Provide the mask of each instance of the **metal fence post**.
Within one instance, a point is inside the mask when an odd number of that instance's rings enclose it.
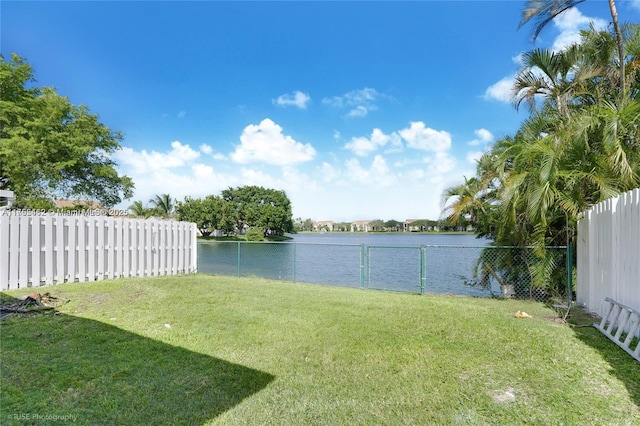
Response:
[[[567,300],[570,307],[573,298],[572,293],[572,279],[573,273],[572,274],[573,265],[573,260],[572,247],[570,243],[568,243],[567,248],[567,279],[568,291]]]
[[[424,294],[425,289],[426,275],[426,258],[425,260],[426,254],[426,247],[423,245],[421,245],[420,250],[420,295]]]
[[[293,282],[296,283],[296,250],[297,244],[295,243],[293,243]]]
[[[364,281],[365,283],[364,275],[364,270],[365,266],[364,264],[365,258],[364,249],[365,251],[365,246],[364,244],[360,244],[360,284],[361,288],[364,288]]]
[[[241,248],[240,241],[238,241],[237,256],[237,276],[240,277],[240,272],[241,268],[240,266],[241,252]]]

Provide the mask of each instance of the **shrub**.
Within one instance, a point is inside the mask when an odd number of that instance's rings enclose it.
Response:
[[[249,241],[263,241],[265,240],[264,235],[264,230],[260,228],[256,227],[252,227],[246,234],[246,240]]]

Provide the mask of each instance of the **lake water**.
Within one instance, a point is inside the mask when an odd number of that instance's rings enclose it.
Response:
[[[445,293],[481,296],[491,295],[490,291],[468,286],[473,280],[473,269],[484,247],[488,246],[488,241],[469,234],[353,233],[306,233],[290,235],[294,238],[286,243],[203,242],[198,245],[198,271],[205,273],[240,276],[255,276],[288,281],[420,293]],[[492,292],[500,292],[499,284],[493,283]]]

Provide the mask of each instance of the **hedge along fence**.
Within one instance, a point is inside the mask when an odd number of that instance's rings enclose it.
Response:
[[[577,258],[577,302],[583,305],[591,312],[595,312],[603,318],[611,305],[604,299],[609,298],[640,311],[640,187],[597,204],[587,211],[578,223]]]
[[[67,214],[27,213],[17,210],[0,210],[0,290],[45,286],[67,282],[80,282],[127,277],[171,275],[191,273],[197,271],[197,255],[196,224],[167,220],[143,219],[132,219],[120,217],[86,215],[85,212],[71,212]]]

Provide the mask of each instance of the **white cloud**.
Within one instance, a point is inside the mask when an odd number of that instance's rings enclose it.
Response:
[[[513,101],[513,87],[514,83],[515,75],[511,75],[513,76],[506,77],[500,80],[489,87],[485,90],[484,98],[488,100],[497,100],[501,102],[510,103]]]
[[[575,7],[564,12],[553,20],[553,24],[560,32],[553,42],[551,49],[555,51],[559,51],[564,49],[571,45],[580,41],[580,30],[588,28],[589,25],[592,21],[596,29],[604,29],[607,25],[607,21],[597,18],[591,18],[584,15]]]
[[[275,99],[271,101],[276,105],[284,107],[289,106],[295,106],[301,109],[306,109],[308,103],[311,99],[309,95],[300,91],[294,91],[294,92],[282,95]]]
[[[480,158],[481,158],[484,153],[484,151],[471,151],[467,153],[466,157],[466,161],[472,164],[476,164]]]
[[[320,173],[323,181],[328,182],[333,182],[337,180],[340,176],[340,172],[337,168],[326,162],[323,162],[320,168]]]
[[[399,135],[395,132],[389,135],[384,134],[380,129],[376,128],[372,131],[370,138],[362,137],[354,137],[344,147],[359,156],[365,156],[383,147],[388,144],[397,147],[401,145],[401,141]]]
[[[482,145],[486,145],[494,141],[494,137],[491,132],[483,128],[474,131],[476,138],[472,140],[467,145],[475,146]]]
[[[275,165],[286,165],[309,161],[315,157],[316,153],[315,149],[309,144],[304,144],[296,141],[290,136],[282,134],[282,128],[270,119],[266,118],[259,125],[248,125],[243,131],[240,137],[241,144],[237,146],[235,150],[231,155],[232,160],[238,163],[244,164],[254,162],[258,162]]]
[[[402,138],[406,141],[408,147],[425,151],[433,151],[435,152],[448,150],[451,146],[451,135],[445,131],[439,131],[425,127],[424,123],[420,121],[416,122],[411,122],[410,127],[403,129],[398,132]]]
[[[181,119],[185,117],[187,113],[187,112],[183,110],[177,113],[177,118],[180,118]]]
[[[200,152],[193,150],[190,146],[174,140],[170,145],[171,149],[164,152],[153,151],[149,152],[145,150],[137,151],[127,146],[112,155],[118,164],[121,173],[131,177],[135,184],[134,200],[140,200],[144,204],[156,194],[169,193],[174,199],[181,200],[187,195],[199,197],[218,192],[226,187],[221,183],[226,181],[215,173],[213,166],[196,162],[200,157]],[[121,207],[126,209],[132,201],[125,201]],[[217,185],[221,185],[218,190]]]
[[[494,142],[494,135],[489,131],[483,128],[476,130],[475,131],[476,138],[467,143],[471,146],[483,146],[485,150],[481,151],[471,151],[467,152],[466,157],[466,162],[476,165],[481,156],[488,150],[492,142]]]
[[[432,181],[436,182],[440,182],[442,180],[442,176],[454,170],[456,166],[456,160],[446,152],[436,152],[434,156],[425,157],[423,161],[428,164],[427,173],[430,177]]]
[[[172,150],[166,153],[161,153],[154,151],[148,152],[144,150],[137,152],[130,148],[125,147],[114,155],[119,163],[131,166],[141,172],[166,169],[180,167],[191,161],[196,159],[200,156],[199,152],[194,150],[188,145],[183,145],[180,141],[175,141],[171,143]]]
[[[358,160],[354,158],[346,161],[346,174],[350,180],[361,185],[381,187],[387,187],[392,185],[396,182],[396,178],[391,172],[384,158],[380,155],[376,155],[373,160],[369,169],[363,168]]]
[[[192,166],[192,170],[194,174],[195,177],[201,179],[205,179],[212,178],[214,175],[214,168],[211,166],[203,164],[196,164]]]
[[[301,143],[284,134],[282,128],[268,118],[257,124],[247,126],[241,134],[239,145],[228,152],[218,153],[211,145],[201,144],[197,150],[178,141],[166,145],[167,151],[139,151],[129,148],[121,150],[114,159],[120,164],[121,173],[130,176],[136,184],[134,199],[146,202],[156,194],[168,193],[178,201],[187,196],[199,198],[212,194],[217,195],[226,188],[249,185],[258,185],[285,191],[292,203],[294,217],[331,220],[335,221],[378,218],[402,220],[409,217],[437,218],[439,214],[439,198],[445,182],[460,174],[456,172],[456,160],[450,155],[451,137],[448,132],[430,129],[421,121],[413,122],[402,130],[386,133],[377,127],[366,137],[352,139],[344,147],[355,155],[371,155],[370,159],[357,158],[341,159],[332,153],[311,167],[295,167],[302,162],[315,158],[316,152],[310,145]],[[404,145],[420,151],[423,155],[384,157]],[[491,134],[484,128],[476,131],[477,139],[488,140]],[[226,162],[217,165],[216,158],[243,163],[242,167]],[[127,208],[133,201],[127,201],[119,207]]]
[[[215,160],[223,161],[226,161],[227,159],[227,158],[224,154],[220,153],[216,153],[212,155]]]
[[[323,99],[322,102],[327,105],[337,108],[350,108],[347,117],[365,117],[371,110],[377,110],[376,101],[381,98],[386,98],[386,96],[371,88],[365,88],[363,89],[355,90],[348,92],[341,96],[328,97]]]
[[[263,186],[269,188],[278,188],[282,187],[282,183],[276,177],[261,170],[254,169],[250,168],[241,168],[240,175],[235,178],[244,185],[248,185]]]
[[[349,117],[362,117],[366,116],[371,109],[375,109],[376,108],[372,106],[368,107],[368,108],[362,105],[358,105],[358,106],[350,111],[347,115]]]

